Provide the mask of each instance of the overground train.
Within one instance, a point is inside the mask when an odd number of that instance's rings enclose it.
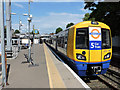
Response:
[[[58,33],[59,34],[53,35],[51,36],[50,40],[48,40],[47,44],[48,44],[56,50],[58,51],[67,58],[67,62],[69,62],[70,68],[71,66],[73,70],[74,69],[79,76],[94,76],[106,73],[106,72],[109,67],[112,55],[112,44],[111,31],[109,26],[101,22],[85,21],[83,22],[81,22],[65,30]]]

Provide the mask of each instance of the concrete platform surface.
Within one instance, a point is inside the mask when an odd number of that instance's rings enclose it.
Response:
[[[12,60],[8,60],[8,62],[10,65],[10,70],[8,80],[9,85],[8,85],[4,88],[83,88],[90,89],[80,78],[75,76],[66,66],[65,63],[62,62],[56,58],[53,54],[48,48],[45,44],[41,44],[43,45],[34,45],[32,48],[31,53],[33,61],[33,63],[37,66],[33,66],[30,64],[25,62],[28,60],[25,58],[25,54],[28,54],[28,49],[21,50],[19,53],[17,58]]]

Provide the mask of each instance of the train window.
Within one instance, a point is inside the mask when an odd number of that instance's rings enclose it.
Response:
[[[68,34],[68,30],[70,29],[67,29],[66,32],[64,39],[64,46],[65,50],[67,50],[67,46]]]
[[[15,40],[15,44],[17,44],[17,40]]]
[[[82,27],[81,29],[77,29],[76,32],[76,49],[88,49],[89,45],[88,34],[88,29],[86,28],[83,29]]]
[[[106,29],[102,29],[102,47],[103,49],[110,48],[111,48],[111,44],[110,35],[110,31]]]
[[[58,37],[57,42],[58,47],[61,47],[61,38],[59,38]]]
[[[63,49],[64,47],[64,37],[62,37],[62,43],[61,41],[62,47]]]

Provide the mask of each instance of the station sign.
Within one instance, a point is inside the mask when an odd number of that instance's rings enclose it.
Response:
[[[101,50],[101,27],[89,27],[89,46],[90,50]]]
[[[38,30],[34,30],[34,34],[37,34],[38,32]]]

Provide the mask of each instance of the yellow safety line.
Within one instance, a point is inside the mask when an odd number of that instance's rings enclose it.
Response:
[[[47,67],[49,79],[50,88],[53,88],[52,79],[51,78],[50,69],[47,61],[47,57],[45,45],[43,43],[44,49],[46,60]]]
[[[55,65],[49,53],[45,44],[43,44],[44,48],[45,55],[46,57],[46,61],[48,72],[49,80],[50,88],[66,88],[64,83]]]

